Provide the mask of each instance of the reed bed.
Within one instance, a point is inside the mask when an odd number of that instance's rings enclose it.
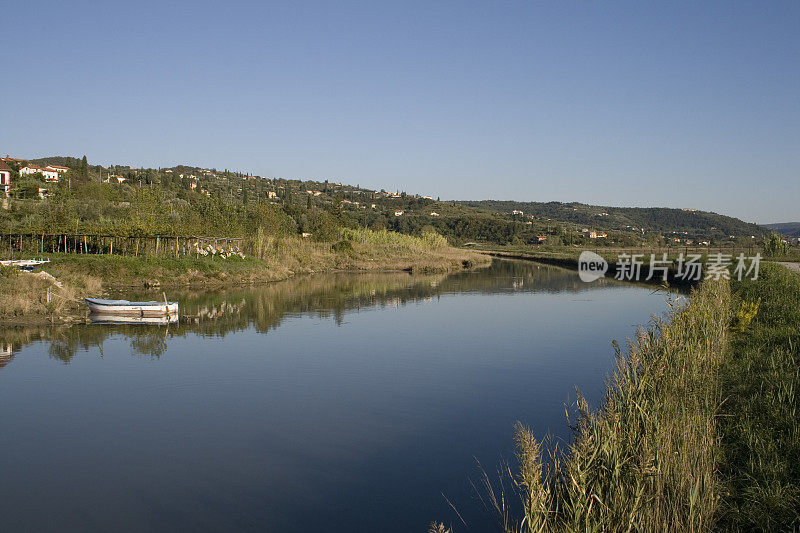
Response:
[[[418,249],[434,249],[447,247],[448,243],[446,238],[435,232],[423,232],[420,237],[413,236],[385,230],[380,230],[341,228],[340,235],[342,239],[365,244],[409,250]]]
[[[625,357],[617,347],[617,368],[609,383],[603,408],[593,412],[579,394],[573,444],[563,453],[538,443],[530,430],[518,424],[515,439],[519,467],[509,492],[496,488],[485,478],[489,504],[497,514],[505,533],[580,531],[710,531],[714,526],[722,489],[717,470],[719,438],[714,424],[722,398],[717,374],[728,344],[731,294],[728,282],[709,282],[693,293],[690,304],[683,309],[671,302],[672,310],[668,321],[657,321],[650,329],[640,331]],[[520,504],[514,504],[514,493]]]

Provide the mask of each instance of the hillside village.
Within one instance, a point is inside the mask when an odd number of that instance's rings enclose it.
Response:
[[[135,168],[129,165],[90,165],[86,158],[54,157],[27,159],[8,155],[0,158],[0,185],[4,194],[2,224],[11,231],[41,231],[66,227],[88,231],[157,233],[161,232],[237,236],[253,231],[245,214],[267,204],[281,220],[281,231],[311,238],[327,238],[331,227],[367,227],[418,235],[428,227],[443,235],[456,245],[474,242],[524,246],[677,246],[748,245],[768,235],[769,230],[737,219],[690,209],[649,209],[597,207],[580,204],[500,202],[452,202],[400,191],[374,190],[346,184],[339,180],[268,178],[251,173],[183,165],[166,168]]]

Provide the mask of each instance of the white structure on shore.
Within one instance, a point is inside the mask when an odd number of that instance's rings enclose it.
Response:
[[[4,192],[7,196],[10,186],[10,177],[11,169],[4,161],[0,161],[0,191]]]

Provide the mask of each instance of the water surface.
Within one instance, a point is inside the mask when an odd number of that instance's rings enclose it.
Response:
[[[486,531],[494,522],[479,502],[469,480],[480,481],[479,462],[492,474],[503,459],[513,458],[513,425],[519,419],[536,433],[570,441],[563,410],[574,400],[576,385],[595,405],[602,399],[605,380],[613,365],[612,339],[623,341],[665,308],[665,295],[646,288],[609,282],[582,283],[575,273],[523,262],[497,261],[488,269],[445,276],[414,276],[404,273],[321,274],[255,288],[174,294],[181,301],[180,323],[167,326],[115,325],[0,329],[0,405],[4,414],[0,439],[0,519],[3,530],[74,531],[355,531],[422,532],[433,519],[457,525],[459,531]],[[468,525],[464,525],[444,497],[455,506]]]

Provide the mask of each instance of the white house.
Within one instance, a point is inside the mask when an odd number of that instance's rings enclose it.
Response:
[[[19,171],[19,175],[29,175],[38,173],[42,174],[46,182],[59,182],[59,173],[55,170],[51,170],[47,168],[40,167],[36,165],[29,164],[23,167]]]
[[[0,161],[0,189],[7,195],[10,187],[10,177],[11,169],[4,161]]]
[[[45,167],[47,170],[51,170],[55,171],[60,174],[65,173],[69,171],[69,169],[70,168],[57,165],[47,165],[49,166]]]

